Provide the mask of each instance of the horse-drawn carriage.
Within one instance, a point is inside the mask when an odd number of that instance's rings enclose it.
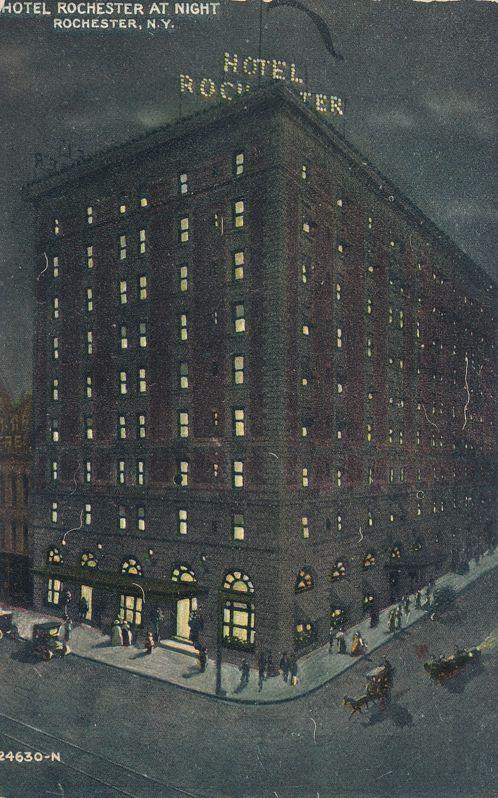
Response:
[[[344,706],[349,706],[351,710],[350,718],[357,713],[362,714],[363,708],[368,709],[370,704],[378,702],[381,709],[385,709],[390,697],[394,674],[394,669],[390,662],[386,661],[383,665],[377,667],[370,671],[366,674],[367,682],[364,694],[356,699],[346,695],[343,700]]]
[[[480,660],[481,653],[478,647],[469,649],[465,648],[461,649],[457,648],[454,654],[437,658],[433,657],[431,661],[424,663],[424,668],[429,674],[432,679],[439,681],[449,678],[457,674],[460,670],[468,665],[476,665]]]

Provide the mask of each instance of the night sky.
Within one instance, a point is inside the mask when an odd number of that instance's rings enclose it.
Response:
[[[295,61],[303,74],[306,63],[311,89],[347,98],[346,120],[338,124],[349,140],[389,177],[469,255],[496,277],[496,264],[492,259],[497,237],[496,169],[495,165],[497,60],[493,37],[498,17],[498,4],[473,0],[428,3],[411,0],[304,0],[329,22],[335,47],[345,58],[340,64],[329,55],[310,20],[296,9],[278,8],[264,12],[265,32],[262,55]],[[179,21],[173,32],[56,32],[47,19],[0,17],[0,375],[14,395],[31,387],[32,310],[32,218],[20,195],[22,185],[41,174],[34,169],[35,154],[55,155],[61,142],[88,154],[175,120],[178,110],[177,87],[179,72],[221,79],[223,51],[258,55],[258,0],[223,0],[220,16]],[[184,114],[206,107],[206,103],[188,98],[183,105]]]

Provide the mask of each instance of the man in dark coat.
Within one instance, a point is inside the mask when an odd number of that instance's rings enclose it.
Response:
[[[261,652],[259,656],[258,663],[258,691],[262,691],[264,681],[266,672],[266,657],[264,653],[265,652]]]
[[[279,666],[282,672],[284,682],[287,683],[289,674],[290,664],[290,660],[286,651],[284,651],[280,660]]]
[[[250,668],[248,663],[246,659],[244,658],[239,668],[241,674],[240,685],[240,689],[244,688],[248,685],[250,673]]]
[[[87,600],[84,596],[81,596],[78,607],[79,618],[81,622],[85,620],[89,609],[89,606]]]

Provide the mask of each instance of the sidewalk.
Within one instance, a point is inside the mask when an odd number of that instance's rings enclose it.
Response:
[[[133,646],[129,648],[110,647],[109,637],[97,629],[83,624],[74,628],[70,646],[72,655],[95,661],[146,677],[176,685],[194,692],[215,696],[215,662],[210,658],[205,673],[200,673],[195,658],[158,646],[151,656],[146,655],[143,649]],[[294,689],[284,682],[281,676],[272,678],[264,682],[262,691],[258,692],[256,671],[252,669],[248,686],[239,692],[240,673],[236,665],[225,663],[222,667],[223,700],[247,703],[274,703],[291,700],[315,690],[357,663],[362,659],[328,652],[330,648],[326,645],[299,659],[299,684]],[[450,585],[457,593],[498,565],[498,550],[482,556],[478,566],[472,560],[469,572],[463,575],[448,573],[438,579],[435,584],[435,589]],[[387,632],[390,606],[380,614],[379,626],[371,630],[368,619],[347,630],[348,650],[353,632],[359,631],[367,642],[370,654],[396,635]],[[50,616],[14,608],[14,620],[17,624],[22,637],[30,639],[32,624],[46,620],[61,620]],[[412,608],[407,624],[404,616],[403,629],[408,628],[427,614]]]

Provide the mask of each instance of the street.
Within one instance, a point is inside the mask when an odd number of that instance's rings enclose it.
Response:
[[[32,762],[0,761],[0,797],[5,798],[41,798],[52,795],[68,798],[115,798],[121,794],[140,798],[172,798],[183,795],[204,798],[376,798],[490,798],[498,793],[492,776],[496,761],[496,708],[495,691],[498,648],[486,645],[479,668],[468,668],[442,685],[432,682],[422,667],[429,654],[452,653],[455,644],[469,646],[483,643],[495,630],[497,611],[495,576],[491,572],[470,586],[441,620],[432,621],[428,617],[325,686],[298,700],[268,707],[229,704],[76,657],[35,663],[22,646],[9,640],[0,641],[0,749],[4,752],[60,753],[61,762]],[[388,657],[396,669],[392,702],[385,712],[375,706],[348,721],[349,712],[341,705],[344,695],[361,696],[366,674],[384,656]]]

